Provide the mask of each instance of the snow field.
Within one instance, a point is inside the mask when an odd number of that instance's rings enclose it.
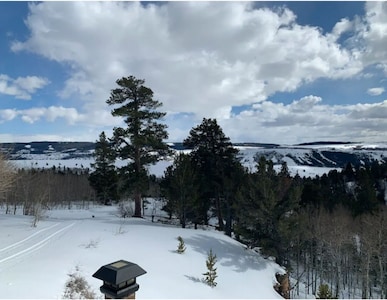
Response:
[[[35,228],[31,227],[31,217],[0,214],[0,289],[4,298],[23,298],[56,299],[61,298],[68,275],[78,267],[97,295],[104,298],[99,289],[103,282],[91,276],[101,266],[122,259],[136,263],[148,272],[137,279],[141,289],[136,294],[136,299],[188,299],[209,298],[213,299],[250,298],[282,298],[274,291],[275,273],[284,271],[277,264],[263,258],[252,250],[246,250],[243,245],[219,232],[208,229],[186,229],[154,222],[147,219],[117,218],[117,207],[96,206],[87,210],[52,210],[47,212],[47,217]],[[217,257],[217,286],[212,288],[203,283],[203,273],[207,271],[205,262],[210,248]],[[187,248],[184,254],[176,253],[178,236],[182,237]]]

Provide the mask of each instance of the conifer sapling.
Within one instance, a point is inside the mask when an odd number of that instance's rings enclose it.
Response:
[[[202,274],[206,276],[204,279],[204,280],[210,287],[214,287],[218,284],[217,283],[215,280],[217,276],[218,277],[216,272],[217,268],[215,268],[215,265],[217,261],[216,259],[216,255],[213,254],[212,250],[211,248],[209,254],[208,252],[208,257],[206,263],[208,271],[205,273]]]
[[[180,236],[178,236],[179,245],[178,246],[177,253],[181,254],[185,252],[186,249],[184,241],[182,237]]]
[[[321,284],[319,287],[316,299],[332,299],[334,298],[330,289],[329,288],[328,284]]]

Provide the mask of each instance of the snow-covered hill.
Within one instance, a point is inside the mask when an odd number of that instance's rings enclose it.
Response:
[[[6,215],[0,208],[0,288],[2,298],[57,299],[62,297],[68,274],[79,268],[81,274],[89,283],[96,294],[103,299],[99,289],[103,282],[91,276],[102,266],[121,259],[136,263],[148,272],[137,279],[140,288],[136,295],[137,299],[197,299],[210,298],[214,299],[245,298],[282,298],[273,289],[276,272],[283,273],[283,269],[273,262],[262,257],[254,251],[246,249],[243,245],[221,233],[208,228],[195,229],[183,229],[170,225],[165,225],[159,222],[152,223],[149,218],[141,219],[128,218],[124,219],[117,217],[117,208],[113,206],[95,206],[86,210],[68,209],[47,211],[45,219],[35,228],[31,227],[31,216]],[[207,271],[206,264],[207,254],[210,248],[217,257],[217,286],[212,288],[203,283],[203,273]],[[178,243],[177,236],[182,236],[187,250],[182,254],[176,253]]]
[[[298,174],[302,177],[312,177],[326,173],[333,169],[340,169],[346,166],[347,163],[351,163],[356,166],[360,165],[369,164],[376,160],[380,162],[387,161],[387,143],[372,144],[346,143],[317,143],[305,145],[290,145],[240,144],[235,145],[240,151],[241,162],[251,171],[255,170],[255,162],[254,157],[262,155],[273,161],[277,170],[281,167],[282,162],[286,162],[292,175]],[[82,169],[91,167],[90,164],[94,162],[93,155],[93,143],[49,143],[45,143],[17,144],[11,154],[11,158],[17,167],[24,168],[51,168],[54,166],[57,168],[65,167]],[[166,167],[172,163],[172,158],[170,158],[150,167],[150,173],[161,177]],[[182,151],[189,151],[184,149],[180,143],[172,144],[169,145],[177,152]],[[126,162],[117,162],[118,167]]]

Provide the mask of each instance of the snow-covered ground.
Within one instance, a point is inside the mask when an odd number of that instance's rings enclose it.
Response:
[[[54,166],[58,169],[65,167],[70,168],[78,168],[83,169],[87,168],[92,169],[90,164],[94,163],[94,159],[90,158],[88,159],[84,158],[80,159],[46,159],[19,160],[12,160],[11,162],[18,168],[22,168],[27,169],[32,167],[35,168],[42,168],[49,169]],[[294,161],[289,158],[285,158],[288,165],[289,172],[293,177],[297,174],[302,177],[311,177],[320,176],[335,168],[307,166],[299,166]],[[159,177],[163,176],[166,168],[174,162],[171,160],[164,160],[149,166],[149,173]],[[256,164],[253,159],[255,152],[249,152],[245,151],[242,164],[252,172],[256,170]],[[278,164],[274,166],[275,170],[279,171],[282,165]],[[123,166],[125,163],[121,161],[117,161],[117,166]],[[336,168],[336,169],[340,170],[340,168]]]
[[[283,269],[272,261],[263,258],[252,250],[246,249],[243,245],[221,233],[208,228],[195,229],[184,229],[158,222],[152,223],[149,218],[139,219],[130,218],[122,219],[117,216],[117,206],[93,206],[86,210],[59,209],[47,211],[45,219],[39,222],[37,228],[31,227],[32,217],[17,215],[6,215],[0,208],[0,289],[2,298],[22,298],[57,299],[62,297],[68,276],[78,268],[98,296],[104,298],[99,291],[102,282],[92,276],[101,266],[122,259],[136,263],[148,272],[137,279],[140,288],[136,295],[137,299],[157,298],[161,299],[206,298],[228,299],[233,298],[281,298],[273,289],[276,271],[282,273]],[[202,282],[203,273],[207,271],[206,266],[207,253],[211,249],[217,256],[217,286],[213,289]],[[182,254],[176,253],[178,236],[183,237],[187,250]]]
[[[256,163],[254,157],[257,155],[264,155],[273,161],[275,170],[279,171],[281,167],[282,162],[286,162],[290,173],[293,177],[297,174],[302,177],[313,177],[325,174],[334,169],[341,170],[340,168],[334,168],[336,163],[325,156],[323,151],[362,155],[366,155],[369,159],[382,161],[384,157],[387,157],[387,143],[370,144],[354,143],[349,144],[327,144],[294,146],[286,145],[272,148],[253,146],[235,146],[240,152],[239,154],[242,164],[252,172],[256,170]],[[90,156],[91,152],[84,152],[85,156],[77,158],[69,158],[69,151],[59,152],[52,152],[44,154],[34,154],[21,152],[16,156],[20,159],[13,159],[12,162],[17,168],[53,168],[51,167],[61,168],[65,167],[69,168],[92,169],[91,164],[94,163],[94,158]],[[169,158],[149,167],[149,172],[159,177],[163,176],[165,169],[173,163],[173,158]],[[116,165],[119,167],[126,164],[126,162],[117,160]],[[191,150],[176,150],[176,153],[182,152],[187,154]],[[313,157],[312,152],[319,152],[319,155]],[[322,167],[328,163],[329,167]]]

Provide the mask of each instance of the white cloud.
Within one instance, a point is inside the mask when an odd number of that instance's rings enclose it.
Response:
[[[68,142],[75,141],[84,141],[87,139],[81,139],[85,137],[84,136],[80,139],[79,140],[77,135],[71,136],[67,136],[59,134],[53,135],[55,134],[35,134],[31,135],[19,134],[4,134],[0,133],[0,140],[4,143],[29,143],[33,141],[70,141]]]
[[[84,117],[80,114],[78,112],[75,108],[65,108],[61,106],[58,107],[54,106],[50,106],[50,107],[46,109],[45,114],[47,121],[52,122],[56,120],[58,118],[64,118],[67,122],[69,125],[73,125],[78,121],[84,120]]]
[[[19,77],[16,80],[4,74],[0,74],[0,94],[4,94],[6,95],[13,96],[18,99],[22,99],[27,100],[31,99],[31,95],[48,84],[50,82],[45,78],[35,76]]]
[[[360,39],[363,43],[362,55],[361,57],[365,65],[378,64],[384,69],[386,76],[387,74],[387,53],[386,49],[387,41],[387,2],[383,1],[371,1],[365,3],[366,14],[364,18],[364,22],[358,23],[357,26],[358,33],[356,38]]]
[[[348,19],[344,18],[335,24],[332,30],[332,36],[335,41],[339,39],[343,34],[352,30],[353,30],[354,24]]]
[[[85,126],[89,128],[89,130],[79,126],[85,131],[91,130],[98,137],[100,130],[95,131],[95,127],[103,127],[108,125],[110,129],[116,126],[121,125],[122,121],[121,119],[113,117],[110,112],[106,111],[97,110],[87,115],[82,113],[76,108],[72,107],[54,106],[49,107],[35,107],[27,109],[4,109],[0,110],[0,123],[2,123],[13,120],[20,117],[23,122],[30,124],[32,124],[43,121],[53,123],[59,119],[61,119],[65,121],[67,125],[74,125]],[[89,135],[86,140],[95,140],[95,136]],[[47,126],[54,126],[52,123],[52,125],[48,124]]]
[[[65,119],[69,125],[73,125],[79,121],[86,121],[86,117],[81,114],[74,108],[65,108],[61,106],[51,106],[47,108],[43,107],[38,107],[27,109],[18,110],[16,109],[8,109],[0,110],[0,122],[3,122],[12,120],[19,116],[25,122],[31,124],[35,123],[44,119],[49,122],[53,122],[59,118]]]
[[[116,79],[133,74],[137,77],[146,79],[146,83],[154,90],[156,97],[164,103],[165,110],[172,112],[193,112],[199,117],[228,116],[232,106],[256,103],[279,91],[293,91],[302,84],[320,78],[344,78],[355,75],[361,70],[361,63],[355,60],[351,52],[342,48],[328,36],[323,35],[318,28],[298,25],[294,13],[285,8],[274,11],[266,8],[254,9],[251,2],[174,2],[144,6],[136,2],[42,2],[30,5],[30,13],[26,21],[32,35],[24,42],[15,42],[12,47],[13,51],[29,50],[61,63],[69,64],[73,71],[65,84],[62,96],[80,95],[86,103],[95,102],[94,106],[103,108]]]
[[[349,141],[380,141],[387,140],[387,133],[384,128],[387,128],[387,100],[381,103],[369,104],[343,105],[332,106],[324,104],[320,97],[312,96],[308,96],[287,105],[265,101],[259,104],[255,105],[250,109],[241,112],[236,118],[228,120],[222,120],[220,124],[224,130],[225,134],[231,137],[235,141],[258,141],[272,143],[279,143],[277,142],[292,144],[309,141],[326,140]]]
[[[293,102],[290,106],[292,112],[301,113],[306,113],[316,107],[316,105],[322,101],[321,97],[313,96],[314,95],[310,95],[305,97],[304,97],[297,101],[293,101]]]
[[[11,121],[17,117],[18,113],[15,109],[3,109],[5,110],[0,110],[0,123],[6,122],[7,121]]]
[[[320,97],[309,95],[287,105],[267,100],[276,97],[277,92],[294,91],[302,85],[320,78],[343,79],[359,76],[371,76],[371,73],[361,74],[365,67],[374,64],[387,71],[387,2],[366,2],[366,17],[338,21],[330,33],[325,34],[317,27],[298,25],[296,15],[287,8],[272,10],[265,8],[255,9],[252,2],[174,2],[142,5],[137,2],[50,2],[30,3],[30,12],[26,20],[31,35],[26,41],[16,41],[12,46],[12,51],[30,51],[69,67],[69,75],[60,94],[64,98],[79,99],[83,107],[67,108],[60,106],[17,111],[24,121],[29,122],[45,119],[52,122],[60,118],[71,124],[87,124],[93,131],[98,126],[116,126],[121,122],[112,116],[105,102],[118,77],[132,75],[145,79],[147,84],[155,93],[155,98],[163,102],[163,109],[168,112],[170,139],[177,141],[185,138],[193,122],[200,122],[202,117],[216,117],[227,133],[236,141],[288,142],[292,143],[333,138],[347,140],[366,140],[377,135],[382,139],[387,139],[385,129],[387,125],[384,118],[376,118],[378,111],[384,112],[385,103],[350,106],[332,106],[324,104]],[[26,99],[38,89],[46,85],[47,81],[35,79],[14,80],[0,75],[0,92]],[[234,117],[232,106],[252,106]],[[172,118],[178,113],[187,113],[188,118],[179,120]],[[10,112],[0,114],[3,119],[17,117]],[[374,95],[382,90],[373,88],[367,91]]]
[[[46,111],[46,108],[30,108],[32,109],[28,109],[20,111],[19,112],[20,116],[21,114],[21,118],[24,122],[32,124],[40,120],[44,115]]]
[[[18,77],[15,81],[14,79],[14,84],[30,94],[32,94],[36,92],[36,90],[40,89],[47,85],[50,82],[45,78],[43,78],[35,76],[28,76],[26,77]]]
[[[367,93],[372,96],[378,96],[384,93],[385,89],[382,87],[374,87],[376,88],[371,88],[367,90]]]

